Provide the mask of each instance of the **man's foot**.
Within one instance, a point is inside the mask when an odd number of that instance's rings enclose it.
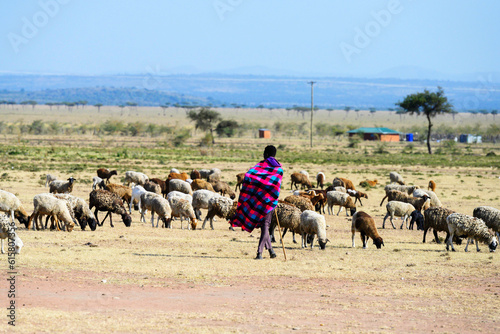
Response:
[[[270,258],[276,258],[277,255],[276,254],[274,251],[275,250],[269,250],[270,256]]]
[[[254,258],[257,260],[263,259],[262,255],[263,254],[258,252],[256,257]]]

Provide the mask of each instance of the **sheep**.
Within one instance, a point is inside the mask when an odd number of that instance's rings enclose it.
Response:
[[[15,225],[10,222],[8,215],[0,214],[0,228],[1,250],[2,255],[5,253],[4,248],[4,239],[8,239],[8,251],[10,255],[13,251],[17,254],[19,254],[23,246],[23,242],[17,234],[15,230]],[[13,240],[13,247],[10,241]]]
[[[77,220],[82,230],[85,230],[87,224],[94,232],[97,226],[97,221],[94,215],[90,209],[87,203],[82,199],[78,197],[68,194],[54,194],[53,196],[57,198],[65,201],[68,203],[72,210],[74,218]]]
[[[132,193],[132,189],[128,186],[110,183],[105,185],[103,181],[101,184],[102,185],[102,189],[109,191],[117,195],[125,202],[129,205],[129,213],[131,210],[131,204]]]
[[[355,204],[359,201],[361,206],[363,206],[362,201],[361,203],[361,198],[365,198],[368,199],[368,195],[367,194],[357,190],[347,189],[347,193],[352,197],[356,199],[355,200],[354,204]]]
[[[393,184],[388,184],[390,185],[386,185],[384,189],[385,193],[385,195],[381,202],[380,206],[382,206],[383,203],[386,197],[387,198],[388,197],[388,193],[392,190],[396,190],[401,192],[406,193],[409,195],[413,193],[416,189],[420,189],[419,188],[418,186],[409,186]],[[414,196],[417,197],[419,196]]]
[[[490,233],[486,224],[482,219],[458,213],[454,213],[449,215],[446,219],[450,233],[450,236],[447,241],[446,251],[449,251],[449,246],[455,251],[452,240],[454,234],[467,236],[468,238],[467,244],[464,251],[467,252],[469,243],[473,239],[475,240],[477,252],[479,252],[479,242],[485,242],[489,247],[490,252],[494,252],[498,245],[498,240],[496,236]]]
[[[201,178],[206,180],[208,177],[208,176],[211,172],[211,170],[207,169],[200,169],[199,171]]]
[[[212,183],[215,192],[219,192],[223,197],[226,194],[232,199],[234,200],[236,196],[235,192],[232,189],[229,185],[229,184],[223,181],[219,181]]]
[[[423,241],[421,242],[425,243],[426,235],[429,228],[432,228],[436,243],[441,243],[436,232],[441,231],[446,232],[445,243],[449,239],[450,233],[446,219],[450,214],[455,213],[455,211],[446,208],[440,207],[432,207],[424,211]]]
[[[291,196],[287,196],[284,200],[284,202],[294,205],[302,211],[309,210],[314,210],[314,206],[312,204],[311,199],[296,195],[289,195]]]
[[[347,189],[343,186],[335,186],[331,185],[327,187],[325,191],[327,192],[330,191],[337,191],[345,193],[347,193]]]
[[[390,183],[397,183],[401,185],[405,185],[405,182],[403,178],[399,173],[392,171],[389,175],[390,179]]]
[[[169,200],[174,197],[181,198],[187,200],[191,203],[193,201],[193,197],[192,195],[177,191],[171,191],[167,196],[167,200]]]
[[[194,179],[190,185],[192,190],[194,191],[202,189],[208,190],[214,192],[215,192],[213,187],[212,184],[205,180],[199,179]]]
[[[271,241],[275,241],[274,235],[274,231],[277,225],[276,214],[278,217],[280,226],[284,231],[282,236],[283,238],[288,228],[293,234],[293,242],[297,243],[295,239],[295,233],[301,234],[300,227],[300,218],[302,211],[294,205],[284,202],[280,201],[277,205],[271,219],[270,234]],[[278,232],[281,233],[281,231]]]
[[[154,214],[157,213],[158,217],[156,227],[158,227],[159,221],[161,218],[162,222],[162,227],[170,227],[171,222],[172,210],[168,200],[157,194],[147,191],[141,195],[141,200],[140,198],[141,208],[141,221],[145,221],[144,212],[145,214],[146,209],[151,211],[151,223],[154,228]]]
[[[321,202],[325,199],[325,195],[321,192],[315,193],[317,192],[313,190],[306,193],[299,195],[310,200],[313,207],[315,207],[317,203]]]
[[[194,190],[192,197],[192,201],[193,209],[195,210],[195,214],[198,220],[201,220],[201,210],[199,209],[208,209],[208,204],[210,199],[214,197],[220,196],[219,194],[209,190],[204,189],[200,189],[195,191]]]
[[[179,179],[185,181],[189,178],[189,175],[186,173],[175,173],[171,172],[167,177],[166,181],[168,185],[168,182],[173,179]]]
[[[110,179],[113,175],[117,175],[117,171],[115,170],[110,170],[106,168],[101,168],[97,169],[97,176],[101,178],[106,180],[106,183],[110,183]]]
[[[385,223],[386,219],[390,216],[390,221],[394,229],[397,227],[393,224],[393,220],[394,216],[403,217],[403,220],[400,229],[402,229],[405,222],[408,230],[408,219],[413,211],[415,211],[415,207],[411,204],[403,202],[397,201],[389,201],[386,206],[387,212],[386,216],[384,218],[382,228],[385,228]]]
[[[197,220],[191,201],[176,196],[172,196],[168,199],[171,209],[171,217],[179,217],[181,220],[181,229],[183,229],[182,218],[186,218],[186,219],[190,220],[191,224],[188,224],[188,229],[192,229],[195,230],[197,225]],[[171,223],[170,226],[171,228]]]
[[[213,183],[220,180],[221,176],[221,170],[217,168],[212,168],[210,171],[210,172],[207,177],[207,181],[208,181],[211,183]]]
[[[98,225],[102,226],[108,215],[110,219],[110,227],[115,227],[112,223],[112,217],[111,213],[119,214],[122,218],[122,220],[126,227],[130,227],[132,220],[130,216],[127,212],[124,206],[122,199],[118,195],[107,190],[96,189],[91,192],[89,196],[89,209],[95,208],[95,217]],[[98,216],[98,211],[106,211],[107,213],[104,219],[99,223]]]
[[[93,183],[92,188],[92,190],[95,190],[99,185],[100,189],[103,189],[104,180],[98,176],[94,176],[92,179]]]
[[[352,181],[350,180],[349,179],[336,177],[332,182],[332,185],[335,187],[339,186],[343,187],[347,189],[355,190],[355,188]]]
[[[46,174],[46,180],[45,187],[46,187],[53,181],[57,180],[57,177],[51,174]]]
[[[207,220],[210,220],[210,226],[212,230],[214,229],[213,224],[213,219],[216,215],[226,220],[230,220],[235,213],[237,205],[237,201],[232,201],[234,200],[221,196],[217,196],[210,199],[208,205],[208,211],[207,215],[204,220],[202,225],[202,229],[204,229],[206,224]]]
[[[133,204],[134,203],[138,203],[138,206],[139,210],[141,206],[140,199],[141,194],[142,194],[147,191],[140,185],[135,185],[132,189],[131,198],[129,204],[129,212],[131,215],[131,208]]]
[[[413,194],[414,197],[422,197],[426,195],[430,198],[429,207],[441,207],[442,205],[441,201],[440,201],[435,192],[431,191],[432,190],[415,189],[412,194]]]
[[[70,193],[73,191],[73,187],[75,179],[71,177],[66,180],[69,182],[67,182],[60,180],[56,180],[52,181],[49,185],[49,192],[52,193]]]
[[[435,192],[436,187],[436,183],[432,180],[430,180],[428,185],[428,189],[434,192]]]
[[[312,236],[311,243],[311,250],[313,247],[314,235],[317,235],[319,244],[321,249],[324,250],[328,241],[329,241],[326,237],[326,224],[325,217],[322,215],[310,210],[306,210],[301,213],[300,219],[300,224],[299,229],[302,236],[301,247],[304,248],[306,247],[307,239],[307,235]]]
[[[378,180],[377,179],[371,180],[367,180],[369,179],[362,181],[358,184],[361,186],[366,187],[374,187],[378,184]]]
[[[418,209],[414,211],[410,214],[411,221],[410,219],[409,229],[413,230],[413,227],[416,222],[417,228],[417,230],[423,230],[424,224],[424,217],[421,212]]]
[[[13,194],[4,190],[0,190],[0,211],[10,214],[13,223],[15,218],[22,224],[26,226],[28,225],[29,216],[18,198]]]
[[[317,186],[316,184],[317,189],[319,186],[322,190],[323,189],[324,183],[326,179],[325,174],[322,172],[318,172],[316,176]]]
[[[143,186],[146,191],[154,192],[155,193],[163,196],[161,186],[155,182],[151,181],[147,181]]]
[[[490,228],[496,232],[498,237],[500,238],[500,210],[493,207],[487,206],[476,207],[473,211],[473,216],[482,219],[486,224]]]
[[[190,178],[193,180],[197,179],[201,179],[201,175],[199,171],[195,169],[193,170],[192,170],[190,174]]]
[[[191,185],[187,182],[180,179],[171,179],[168,184],[169,190],[169,192],[174,191],[179,191],[188,194],[192,195],[193,189],[192,191]]]
[[[162,196],[165,197],[168,193],[168,188],[167,183],[166,181],[159,178],[153,178],[149,181],[156,183],[160,188]]]
[[[35,223],[35,228],[37,225],[37,219],[42,215],[48,215],[54,217],[56,222],[56,226],[59,231],[59,225],[58,220],[62,221],[65,225],[67,232],[71,232],[75,226],[76,222],[72,216],[68,207],[66,201],[56,198],[53,194],[47,193],[43,193],[34,196],[33,200],[34,210],[32,214],[29,219],[27,228],[30,229],[33,219]]]
[[[125,177],[123,185],[129,186],[131,182],[132,183],[143,186],[149,179],[149,177],[145,174],[140,172],[130,171],[126,171],[125,173]]]
[[[235,192],[239,189],[241,189],[241,186],[244,180],[245,174],[247,173],[240,173],[236,175],[237,183],[235,187]]]
[[[171,168],[170,173],[173,173],[180,174],[180,171],[179,170],[175,168]]]
[[[352,224],[351,228],[352,236],[352,248],[356,247],[355,246],[355,233],[356,231],[360,232],[361,239],[363,244],[363,248],[366,249],[367,247],[368,238],[372,238],[373,242],[379,250],[384,244],[383,240],[378,233],[374,220],[371,216],[366,213],[362,211],[357,211],[352,217]]]
[[[387,197],[389,202],[390,201],[398,201],[412,204],[415,208],[416,210],[421,211],[425,204],[427,203],[427,209],[429,203],[431,203],[427,201],[431,198],[426,194],[425,194],[421,197],[416,197],[410,196],[405,193],[395,190],[388,190],[390,191],[386,192],[386,196],[382,201]],[[380,207],[383,204],[381,203]]]
[[[291,176],[291,189],[293,189],[294,184],[297,190],[300,183],[302,189],[304,189],[304,187],[308,187],[306,188],[310,189],[312,188],[312,185],[307,176],[301,173],[292,173]]]
[[[346,216],[348,216],[348,212],[347,209],[351,209],[350,210],[352,216],[356,211],[356,207],[352,198],[348,194],[336,191],[327,191],[328,213],[333,215],[333,205],[339,205],[339,210],[337,213],[337,217],[345,206],[346,209]]]

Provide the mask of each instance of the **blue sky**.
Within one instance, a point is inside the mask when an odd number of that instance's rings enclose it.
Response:
[[[464,73],[491,73],[499,71],[500,47],[497,36],[500,31],[500,1],[418,0],[319,0],[311,1],[281,0],[270,1],[246,0],[141,0],[26,0],[22,1],[3,1],[0,5],[0,72],[16,72],[70,74],[163,73],[198,71],[213,72],[244,68],[243,72],[262,74],[266,72],[297,75],[375,76],[381,73],[398,73],[401,68],[427,74],[437,72],[453,78]]]

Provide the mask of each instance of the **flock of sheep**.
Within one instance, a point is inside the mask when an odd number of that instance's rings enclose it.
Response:
[[[49,193],[36,194],[33,199],[34,211],[29,216],[20,201],[14,194],[0,189],[0,211],[7,213],[0,215],[0,226],[1,250],[4,254],[4,241],[10,233],[17,254],[21,251],[23,244],[16,231],[11,229],[15,220],[29,229],[46,229],[50,217],[52,229],[72,231],[77,224],[83,231],[88,226],[93,231],[109,217],[110,224],[113,228],[112,214],[118,214],[127,228],[132,222],[132,207],[141,213],[141,222],[145,222],[146,213],[150,212],[152,227],[155,227],[155,213],[157,217],[156,228],[162,220],[162,227],[172,228],[172,219],[179,218],[183,229],[183,219],[187,220],[187,228],[195,230],[201,218],[201,208],[208,211],[201,228],[209,221],[212,229],[215,216],[229,221],[236,212],[236,192],[243,181],[245,173],[237,174],[235,191],[228,183],[221,180],[221,172],[218,168],[194,170],[189,174],[172,169],[166,179],[151,178],[140,172],[126,171],[123,184],[110,183],[112,176],[117,175],[117,171],[100,167],[94,179],[88,202],[71,194],[76,179],[59,180],[48,173],[45,186],[49,188]],[[368,198],[367,194],[354,188],[353,181],[343,178],[334,178],[332,184],[324,189],[326,177],[323,172],[317,173],[315,190],[306,171],[291,174],[291,187],[294,192],[279,202],[273,215],[270,233],[273,240],[275,228],[279,222],[284,234],[290,229],[295,243],[295,232],[302,237],[301,247],[313,246],[315,235],[322,250],[328,241],[326,234],[325,205],[329,214],[334,214],[333,207],[338,206],[337,216],[345,207],[346,215],[352,214],[352,247],[355,247],[355,232],[360,233],[364,249],[370,237],[378,249],[385,244],[377,229],[373,217],[363,211],[357,211],[356,204],[362,205],[361,198]],[[479,241],[488,244],[490,251],[495,251],[498,244],[497,236],[500,231],[500,210],[487,206],[475,207],[472,217],[443,207],[435,192],[436,184],[430,180],[428,190],[406,185],[401,175],[392,171],[389,176],[391,182],[384,189],[385,193],[380,206],[387,197],[386,214],[383,220],[382,229],[388,217],[394,229],[394,217],[402,217],[401,229],[406,224],[407,229],[413,229],[414,224],[423,231],[423,243],[429,229],[433,230],[436,242],[440,243],[437,232],[446,232],[446,249],[455,251],[453,242],[460,242],[460,238],[467,237],[466,251],[471,240],[475,240],[477,251]],[[376,186],[378,180],[364,180],[360,185]],[[106,216],[99,222],[98,211],[106,212]],[[42,219],[46,216],[45,225]]]

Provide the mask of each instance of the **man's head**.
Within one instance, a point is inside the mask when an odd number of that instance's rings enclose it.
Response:
[[[277,151],[276,147],[272,145],[269,145],[265,148],[264,153],[264,159],[266,159],[270,157],[275,157]]]

